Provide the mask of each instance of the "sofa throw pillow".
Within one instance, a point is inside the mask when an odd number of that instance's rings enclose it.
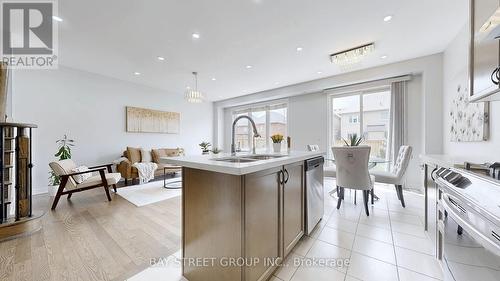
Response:
[[[165,149],[164,149],[166,154],[167,154],[168,157],[176,157],[180,155],[180,150],[178,148],[172,149],[167,149],[169,148]]]
[[[132,164],[136,163],[141,162],[141,148],[139,148],[127,147],[127,155],[129,160]]]
[[[152,162],[152,156],[150,151],[143,149],[141,151],[141,162],[144,163],[148,163]]]
[[[162,148],[164,149],[154,149],[152,150],[153,160],[156,163],[160,163],[160,158],[163,157],[173,157],[180,156],[183,152],[183,150],[179,148],[172,149],[166,148]]]
[[[92,176],[92,173],[85,173],[81,174],[72,176],[76,183],[79,184],[83,182]],[[86,166],[80,166],[73,169],[72,170],[73,173],[89,171],[89,168]]]
[[[168,156],[164,153],[163,149],[152,149],[153,162],[154,161],[156,163],[161,163],[159,162],[161,157],[163,157]]]

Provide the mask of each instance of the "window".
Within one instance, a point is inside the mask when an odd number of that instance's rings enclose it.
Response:
[[[272,150],[272,142],[269,136],[276,134],[282,134],[286,140],[287,134],[287,103],[273,103],[271,104],[257,105],[253,107],[240,108],[231,112],[233,121],[239,116],[243,115],[250,116],[254,121],[261,137],[255,138],[256,150],[264,151],[267,150]],[[252,147],[253,137],[253,130],[250,123],[247,119],[242,119],[236,124],[235,133],[235,144],[237,151],[250,151]],[[282,149],[286,148],[286,143],[285,140],[282,144]]]
[[[250,127],[251,126],[248,120],[246,119],[243,119],[239,120],[235,128],[235,141],[236,149],[239,150],[244,149],[249,147],[249,133],[251,132]],[[242,115],[244,115],[248,116],[248,113],[239,113],[233,116],[233,120]]]
[[[388,160],[390,156],[389,147],[390,125],[389,121],[391,96],[389,88],[385,88],[375,91],[361,91],[339,96],[331,95],[330,122],[331,125],[329,138],[330,146],[340,146],[344,145],[343,139],[347,139],[351,137],[355,134],[363,137],[363,144],[371,146],[370,157],[379,159]],[[378,164],[375,169],[387,170],[389,165],[387,164]]]

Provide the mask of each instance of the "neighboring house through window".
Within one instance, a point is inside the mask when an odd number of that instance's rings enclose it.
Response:
[[[257,150],[272,150],[272,142],[269,136],[276,134],[282,134],[286,140],[287,134],[287,103],[283,102],[277,103],[270,103],[246,106],[237,108],[232,110],[232,122],[239,116],[244,115],[251,117],[254,121],[261,137],[255,139]],[[246,119],[242,119],[236,124],[235,133],[235,141],[236,149],[240,151],[250,151],[252,146],[253,131],[250,122]],[[286,147],[286,143],[282,142],[283,147]]]

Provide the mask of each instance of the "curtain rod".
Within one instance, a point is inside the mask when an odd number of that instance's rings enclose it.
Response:
[[[326,91],[337,90],[354,86],[356,86],[373,83],[385,81],[390,82],[388,81],[396,82],[403,81],[407,81],[411,80],[412,76],[411,74],[406,74],[408,75],[403,75],[390,77],[377,79],[360,82],[359,82],[352,84],[348,84],[340,86],[337,86],[329,88],[324,89],[323,91]]]

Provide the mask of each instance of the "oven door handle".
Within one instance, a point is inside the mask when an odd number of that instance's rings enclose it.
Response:
[[[446,194],[442,194],[444,195],[440,201],[443,207],[448,211],[448,215],[459,225],[470,234],[477,240],[478,238],[483,246],[491,251],[500,255],[500,243],[491,239],[490,237],[479,231],[459,214],[463,214],[463,212],[456,207],[446,201],[450,197]],[[489,234],[493,235],[492,233]]]

